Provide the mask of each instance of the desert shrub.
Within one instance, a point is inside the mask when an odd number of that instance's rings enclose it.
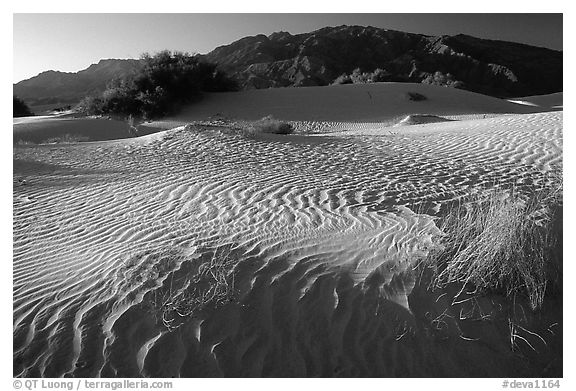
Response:
[[[460,204],[444,217],[440,228],[446,234],[441,243],[442,249],[433,252],[427,262],[434,271],[432,286],[441,287],[455,283],[462,284],[463,288],[472,286],[477,292],[490,291],[502,292],[508,295],[522,294],[526,296],[534,309],[541,305],[548,288],[554,289],[554,285],[561,283],[561,254],[562,226],[559,222],[562,217],[562,184],[539,189],[529,196],[523,196],[513,190],[507,191],[493,191],[483,198],[467,200],[465,204]]]
[[[68,106],[64,106],[58,107],[53,109],[54,112],[62,112],[73,109],[71,105],[66,105]]]
[[[203,92],[231,91],[237,88],[236,83],[216,68],[215,64],[201,61],[198,56],[180,52],[173,52],[165,50],[153,55],[146,53],[142,55],[142,67],[133,73],[122,78],[113,80],[99,97],[86,98],[78,107],[92,114],[113,114],[130,115],[147,118],[158,118],[176,112],[181,105],[201,99]]]
[[[429,75],[421,81],[421,83],[447,87],[456,88],[464,88],[464,83],[460,81],[454,79],[453,75],[449,73],[445,74],[441,72],[437,71],[433,74]]]
[[[367,80],[367,82],[371,82],[372,83],[389,81],[392,76],[393,75],[389,72],[381,68],[377,68],[370,74]]]
[[[267,116],[251,124],[248,133],[254,135],[252,134],[267,133],[276,134],[280,134],[284,135],[293,133],[294,130],[292,124],[282,121],[276,119],[271,116]]]
[[[142,111],[142,104],[138,99],[138,92],[133,80],[131,77],[115,79],[108,83],[106,90],[101,94],[102,114],[132,115],[139,115]]]
[[[218,70],[214,64],[210,64],[210,67],[213,69],[207,81],[204,86],[204,91],[209,92],[221,92],[236,91],[240,88],[236,80],[230,77],[224,72]]]
[[[34,115],[30,109],[24,101],[16,96],[13,96],[13,117],[17,117],[30,116]]]
[[[80,101],[76,107],[77,111],[90,115],[100,115],[104,113],[103,107],[104,105],[104,101],[101,97],[89,96],[84,98]]]
[[[367,83],[370,79],[370,74],[366,72],[361,72],[360,68],[355,68],[350,76],[351,79],[354,84],[363,84]]]
[[[377,68],[372,72],[362,72],[359,68],[355,68],[350,75],[345,73],[337,77],[333,82],[334,85],[341,84],[362,84],[380,82],[391,81],[392,74],[385,70],[381,68]]]
[[[407,92],[406,97],[407,95],[408,100],[413,101],[422,101],[427,100],[427,97],[419,93],[413,92]]]
[[[352,84],[352,81],[349,75],[345,74],[343,74],[339,76],[333,81],[334,86],[335,85],[348,84]]]

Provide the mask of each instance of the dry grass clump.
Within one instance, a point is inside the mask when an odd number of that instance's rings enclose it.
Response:
[[[128,132],[131,137],[137,137],[138,135],[138,130],[136,124],[135,117],[131,114],[125,118],[125,120],[128,126]]]
[[[502,291],[509,295],[520,293],[526,295],[533,309],[541,305],[548,287],[557,284],[561,281],[561,251],[562,229],[561,223],[562,213],[562,179],[557,186],[538,189],[529,196],[524,196],[515,191],[493,191],[483,198],[468,201],[460,204],[445,217],[440,227],[445,234],[442,242],[443,248],[432,253],[427,263],[434,271],[433,286],[440,287],[459,282],[464,287],[472,286],[478,291]]]
[[[230,256],[230,251],[222,248],[204,254],[194,261],[194,270],[186,274],[183,282],[177,283],[171,278],[166,289],[161,290],[162,293],[154,292],[154,307],[159,311],[162,322],[167,329],[171,331],[179,327],[184,319],[197,315],[204,310],[213,309],[235,300],[237,293],[235,286],[234,275],[231,271],[234,261]]]
[[[276,119],[271,116],[267,116],[245,127],[244,132],[245,135],[253,136],[259,134],[265,133],[272,134],[280,134],[285,135],[293,133],[294,129],[292,125],[288,122],[281,121]]]
[[[74,134],[66,133],[64,135],[47,139],[42,142],[47,144],[58,143],[73,143],[84,142],[89,141],[89,137]]]
[[[14,140],[13,145],[23,146],[26,145],[36,145],[36,143],[32,141],[28,140],[18,139],[19,140]]]

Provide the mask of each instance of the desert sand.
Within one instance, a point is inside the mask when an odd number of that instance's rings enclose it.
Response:
[[[81,117],[74,114],[58,114],[51,116],[37,116],[14,118],[13,123],[13,142],[20,144],[46,144],[95,141],[113,140],[132,137],[130,126],[125,120],[100,117]],[[153,133],[159,130],[148,126],[139,129],[139,134],[142,135]]]
[[[536,376],[531,366],[510,349],[510,333],[498,322],[479,322],[478,311],[497,315],[505,299],[491,296],[450,306],[444,292],[430,293],[420,285],[414,269],[442,234],[435,222],[453,200],[497,186],[529,186],[547,181],[547,173],[562,171],[562,113],[458,90],[424,85],[384,83],[365,85],[275,89],[211,95],[177,116],[147,125],[167,130],[136,138],[76,143],[14,146],[13,230],[14,282],[14,376],[158,377],[183,376]],[[231,258],[229,273],[234,274],[235,299],[195,316],[176,317],[171,330],[164,326],[158,298],[185,288],[199,261],[215,252]],[[538,353],[524,346],[519,348],[536,362],[544,362],[561,344],[561,326],[554,317],[559,307],[548,307],[537,319],[527,318],[538,337],[526,332],[521,335]],[[294,123],[297,134],[244,136],[229,128],[222,119],[250,121],[268,115]],[[431,319],[441,319],[446,325],[430,336],[422,325]],[[405,94],[413,91],[427,96],[426,101],[410,101]],[[108,135],[107,121],[92,123]],[[78,119],[69,126],[83,133]]]
[[[562,110],[563,106],[563,93],[554,93],[552,94],[543,95],[535,96],[523,97],[507,100],[513,103],[522,104],[539,108],[544,111],[558,110]]]
[[[457,116],[462,115],[482,117],[492,114],[517,113],[531,113],[545,111],[540,109],[458,89],[445,89],[423,84],[403,83],[376,83],[359,85],[338,85],[323,87],[279,88],[259,90],[250,90],[232,93],[217,93],[207,94],[203,100],[176,115],[153,123],[159,127],[170,128],[197,120],[222,117],[240,120],[256,120],[268,115],[284,120],[327,123],[333,126],[339,123],[365,123],[390,124],[409,115],[419,114],[447,116]],[[412,92],[423,95],[428,99],[420,101],[412,101],[407,94]]]

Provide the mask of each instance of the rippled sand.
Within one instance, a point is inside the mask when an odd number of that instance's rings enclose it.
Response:
[[[496,186],[530,186],[545,180],[546,172],[562,170],[562,112],[461,117],[454,120],[393,127],[379,122],[295,122],[302,134],[245,136],[225,127],[186,126],[135,139],[63,145],[14,146],[14,263],[14,376],[50,376],[512,376],[527,370],[507,347],[506,334],[489,324],[449,331],[449,343],[438,343],[426,338],[418,320],[438,308],[442,297],[423,293],[412,270],[441,234],[434,222],[452,200]],[[239,299],[194,317],[182,318],[177,329],[169,332],[154,311],[153,294],[185,283],[197,257],[224,247],[236,260],[230,271],[235,276]],[[497,305],[493,302],[479,303],[489,311]],[[481,335],[483,343],[476,343],[475,333]]]

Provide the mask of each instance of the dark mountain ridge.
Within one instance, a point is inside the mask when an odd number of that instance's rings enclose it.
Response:
[[[222,70],[234,75],[244,88],[258,88],[331,84],[342,74],[352,74],[357,67],[362,72],[372,72],[379,67],[387,73],[383,81],[398,81],[425,82],[433,84],[448,84],[446,80],[456,82],[463,88],[476,92],[498,96],[513,96],[545,94],[562,90],[562,52],[516,43],[481,39],[461,34],[453,36],[429,36],[371,27],[355,26],[325,27],[313,32],[294,35],[284,32],[246,37],[229,45],[219,47],[204,56],[207,60],[218,64]]]
[[[416,82],[456,87],[493,96],[506,97],[537,95],[562,91],[562,52],[523,44],[477,38],[461,34],[453,36],[430,36],[372,27],[356,26],[324,27],[312,32],[293,35],[287,32],[276,32],[267,36],[262,34],[246,37],[227,45],[221,46],[200,57],[217,64],[219,68],[235,78],[243,89],[300,86],[320,86],[336,83],[385,81]],[[140,60],[126,60],[108,59],[76,73],[48,71],[14,85],[14,93],[31,105],[54,103],[75,103],[85,96],[102,92],[111,79],[129,74],[139,68]]]

